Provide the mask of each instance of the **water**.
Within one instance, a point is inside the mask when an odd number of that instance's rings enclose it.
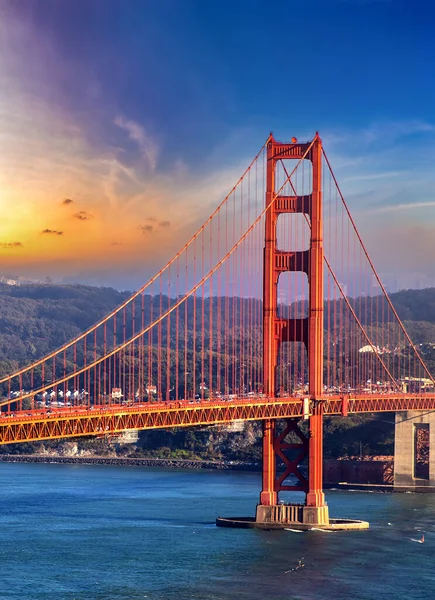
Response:
[[[332,516],[361,518],[371,521],[371,530],[358,532],[325,533],[317,531],[302,533],[223,529],[213,526],[216,515],[237,516],[253,514],[260,483],[258,474],[243,473],[71,465],[0,464],[0,600],[132,600],[146,598],[150,600],[269,600],[344,600],[421,599],[434,597],[435,581],[433,558],[435,547],[435,496],[410,494],[396,495],[352,492],[330,492],[327,496]],[[425,531],[425,544],[410,541],[420,537],[420,529]],[[303,557],[304,568],[291,571]]]

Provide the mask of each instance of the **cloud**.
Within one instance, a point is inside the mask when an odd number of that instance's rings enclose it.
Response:
[[[341,180],[341,182],[366,181],[372,180],[387,179],[402,177],[410,172],[406,171],[386,171],[378,173],[356,174],[355,176],[346,177]]]
[[[83,221],[91,220],[93,217],[94,216],[89,213],[88,213],[85,211],[79,211],[79,212],[74,214],[73,217],[74,218],[78,220]]]
[[[70,111],[71,104],[62,102],[63,76],[70,83],[72,64],[65,65],[48,38],[35,30],[31,19],[14,21],[14,28],[6,17],[0,20],[0,36],[7,49],[0,54],[0,80],[3,84],[0,100],[0,155],[3,159],[0,174],[1,203],[8,207],[3,219],[4,240],[21,240],[22,250],[9,251],[9,264],[19,273],[71,276],[80,271],[92,274],[107,269],[106,282],[117,285],[118,278],[124,277],[127,269],[137,273],[137,286],[156,271],[180,249],[228,192],[240,175],[240,165],[230,161],[227,153],[211,157],[200,173],[190,172],[183,156],[173,155],[171,146],[164,168],[157,170],[159,148],[147,129],[110,103],[90,104],[91,111],[81,113]],[[53,255],[53,236],[64,236],[56,244],[56,265]],[[251,158],[251,150],[247,147],[248,160],[242,162],[244,168]],[[238,153],[244,152],[246,146],[238,145]],[[46,225],[47,220],[56,225],[56,229]],[[95,215],[84,224],[86,215]],[[143,116],[145,124],[152,115]],[[30,69],[28,54],[33,58]],[[153,244],[158,235],[160,244]],[[144,247],[153,251],[143,253]],[[124,244],[110,243],[125,240]],[[80,235],[80,243],[74,242]]]
[[[325,149],[343,192],[354,210],[353,204],[358,211],[375,209],[383,212],[389,210],[387,206],[408,204],[411,199],[416,203],[423,202],[425,197],[431,197],[433,186],[432,164],[435,159],[435,127],[433,123],[421,120],[406,120],[376,122],[360,129],[335,131],[331,134],[325,132],[323,136]],[[411,151],[416,147],[420,148],[418,155]]]
[[[145,224],[147,225],[142,225],[138,226],[138,228],[142,233],[146,235],[151,233],[155,230],[154,229],[153,225]]]
[[[159,221],[153,217],[148,217],[144,220],[148,222],[143,225],[139,225],[137,229],[141,231],[141,233],[147,235],[154,232],[160,228],[165,229],[170,226],[170,221],[164,220]]]
[[[130,139],[134,141],[139,148],[141,155],[147,162],[152,171],[156,170],[157,162],[157,153],[158,153],[156,144],[141,125],[131,120],[126,119],[119,115],[114,122],[118,127],[124,130],[128,133]]]
[[[52,243],[41,244],[41,239],[62,236],[72,240],[76,234],[80,236],[80,244],[59,244],[58,261],[64,261],[63,276],[73,275],[79,268],[89,273],[116,257],[113,274],[107,276],[106,282],[116,286],[117,277],[124,277],[127,266],[136,269],[138,286],[144,277],[159,269],[186,241],[210,214],[240,176],[240,165],[220,166],[217,159],[200,173],[175,172],[168,162],[168,170],[152,173],[141,164],[128,165],[126,155],[108,141],[100,140],[97,146],[87,139],[87,130],[74,124],[69,117],[54,110],[47,104],[11,91],[10,98],[3,94],[0,98],[0,119],[9,125],[0,131],[0,154],[3,160],[0,175],[0,188],[10,209],[6,214],[8,238],[22,240],[24,248],[11,254],[20,255],[13,265],[17,273],[55,275],[57,266],[52,262]],[[155,235],[159,235],[159,247],[146,254],[145,261],[137,259],[146,244],[151,244]],[[47,214],[52,223],[56,223],[56,230],[46,225]],[[124,244],[111,245],[111,240],[125,239]],[[64,199],[74,199],[73,203],[64,204]],[[78,210],[78,197],[83,210]],[[92,214],[94,219],[85,220]]]
[[[15,242],[1,242],[0,244],[0,248],[4,249],[11,248],[16,248],[23,247],[23,245],[21,242],[17,241]]]
[[[433,263],[430,259],[435,253],[435,237],[432,232],[435,225],[435,203],[433,192],[435,181],[433,171],[435,156],[435,123],[417,120],[375,122],[359,129],[334,131],[332,135],[326,132],[322,135],[325,149],[360,235],[375,266],[379,270],[404,276],[417,270],[423,270],[431,276],[435,275]],[[335,201],[326,184],[323,198],[333,206]]]
[[[399,211],[414,210],[424,208],[431,208],[435,207],[435,201],[423,201],[421,202],[412,202],[397,204],[393,204],[386,206],[381,206],[373,208],[369,211],[370,214],[379,213],[386,213]]]
[[[48,229],[49,228],[42,230],[41,234],[48,234],[60,236],[63,235],[63,231]]]

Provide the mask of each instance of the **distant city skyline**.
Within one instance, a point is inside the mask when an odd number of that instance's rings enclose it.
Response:
[[[430,288],[435,288],[435,277],[421,272],[409,272],[407,273],[380,273],[379,275],[382,283],[388,293],[390,294],[409,289],[414,290],[418,290]],[[18,274],[0,273],[0,283],[11,285],[42,284],[57,284],[62,285],[79,284],[95,286],[112,287],[120,291],[133,291],[138,288],[120,285],[109,285],[104,283],[88,281],[66,277],[55,278],[49,275],[33,276],[23,276]],[[300,289],[294,297],[290,298],[290,290],[286,289],[278,292],[278,304],[285,304],[298,301],[302,301],[307,299],[307,293],[300,293]],[[344,282],[340,282],[341,287],[345,296],[353,296],[358,295],[358,290],[353,290],[351,285]],[[371,294],[376,295],[381,294],[380,286],[373,277],[373,281]]]

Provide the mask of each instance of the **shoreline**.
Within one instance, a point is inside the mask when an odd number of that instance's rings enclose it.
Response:
[[[136,467],[185,469],[202,470],[227,470],[257,472],[261,472],[261,464],[238,461],[220,461],[180,459],[137,458],[92,456],[88,457],[74,457],[39,454],[22,455],[18,454],[0,454],[0,462],[9,463],[69,464],[117,466],[129,466]],[[333,491],[353,491],[383,493],[435,493],[435,486],[426,485],[406,486],[402,485],[396,486],[389,484],[373,484],[344,482],[324,483],[323,489]]]
[[[164,468],[185,468],[197,470],[203,469],[214,470],[260,471],[260,465],[256,463],[251,463],[235,461],[221,461],[182,459],[137,458],[119,457],[111,457],[91,456],[87,457],[79,456],[61,456],[42,454],[31,454],[27,455],[17,454],[0,454],[0,462],[19,463],[71,464],[99,465],[118,466],[138,466]]]

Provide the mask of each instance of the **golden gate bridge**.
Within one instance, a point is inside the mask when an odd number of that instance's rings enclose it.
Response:
[[[394,308],[364,246],[318,134],[309,142],[277,142],[271,134],[235,186],[183,248],[154,276],[122,304],[76,338],[33,363],[0,379],[0,444],[93,435],[114,435],[130,429],[167,428],[231,423],[236,420],[261,420],[263,424],[263,478],[256,523],[332,526],[322,488],[323,416],[407,410],[433,410],[435,406],[434,379]],[[278,497],[281,491],[304,491],[305,505],[282,505]],[[308,433],[298,425],[302,418],[308,422]],[[308,460],[308,474],[299,468],[304,460]],[[276,423],[284,418],[284,428]]]

